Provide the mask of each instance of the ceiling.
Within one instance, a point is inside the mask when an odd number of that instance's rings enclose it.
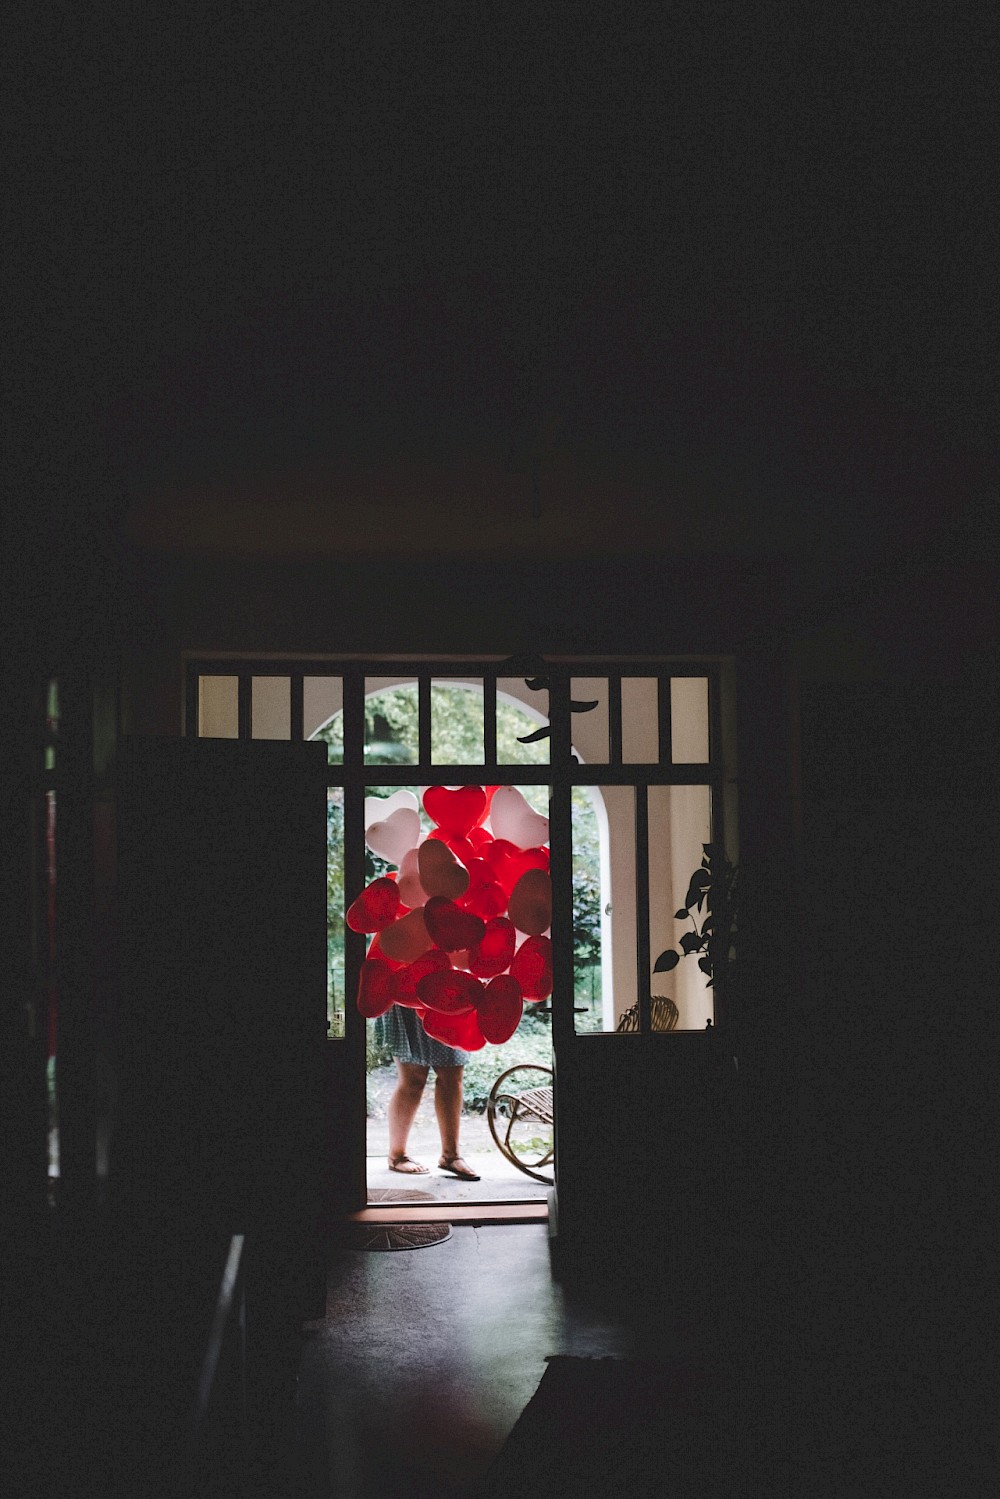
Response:
[[[805,570],[865,565],[895,538],[934,528],[991,481],[995,456],[997,311],[987,55],[968,18],[943,14],[924,29],[842,6],[787,15],[717,6],[533,7],[456,4],[383,8],[351,4],[277,7],[250,27],[204,9],[180,23],[32,19],[37,33],[22,53],[23,191],[12,258],[26,315],[10,346],[21,358],[25,494],[50,517],[104,513],[141,547],[286,555],[341,550],[518,552],[774,548],[798,555]]]

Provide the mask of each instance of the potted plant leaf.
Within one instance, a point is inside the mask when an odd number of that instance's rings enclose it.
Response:
[[[719,999],[718,1011],[727,1015],[727,1003],[731,997],[731,979],[735,965],[739,884],[737,868],[730,861],[720,844],[704,844],[701,866],[692,874],[683,906],[674,913],[677,920],[690,919],[693,928],[681,936],[679,947],[667,949],[658,956],[653,966],[653,973],[670,972],[684,957],[697,957],[698,966],[707,977],[707,987],[714,988]]]

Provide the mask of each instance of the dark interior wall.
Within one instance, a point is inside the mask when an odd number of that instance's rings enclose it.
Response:
[[[793,1080],[799,1139],[781,1195],[789,1208],[776,1295],[783,1314],[774,1318],[775,1366],[784,1370],[789,1429],[803,1433],[814,1462],[843,1448],[846,1431],[857,1461],[930,1473],[945,1451],[964,1473],[982,1458],[982,1433],[972,1413],[982,1408],[984,1355],[977,1329],[988,1288],[984,1270],[988,1219],[981,1207],[981,1180],[991,1169],[986,1122],[992,1085],[990,979],[996,967],[994,833],[998,655],[993,567],[958,543],[958,528],[868,583],[839,618],[802,630],[796,643],[800,758],[799,847],[793,904],[798,971]]]
[[[529,653],[618,655],[728,653],[759,626],[773,597],[777,569],[773,563],[710,559],[683,566],[675,560],[638,557],[566,561],[418,556],[410,558],[349,557],[308,564],[237,558],[223,560],[137,559],[137,591],[149,610],[145,631],[138,631],[125,662],[130,722],[138,731],[172,733],[180,730],[181,652],[380,654],[420,653],[460,655]]]

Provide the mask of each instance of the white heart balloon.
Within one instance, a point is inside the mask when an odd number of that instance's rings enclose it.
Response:
[[[419,880],[418,849],[412,848],[404,854],[399,867],[399,876],[397,885],[402,903],[412,909],[423,907],[428,897]]]
[[[405,808],[419,813],[419,806],[416,796],[408,790],[400,789],[387,798],[367,796],[364,801],[364,821],[366,830],[375,822],[387,819],[396,811]]]
[[[541,846],[549,840],[549,820],[532,809],[520,791],[510,786],[500,786],[494,794],[491,806],[490,819],[495,837],[509,842],[522,849]]]
[[[366,830],[366,841],[370,850],[393,864],[400,865],[405,854],[415,847],[420,834],[420,820],[418,812],[408,807],[400,807],[384,820],[375,822]]]

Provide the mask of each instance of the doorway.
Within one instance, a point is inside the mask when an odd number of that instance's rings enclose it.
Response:
[[[400,1069],[392,1045],[401,1033],[400,1007],[365,1022],[365,1149],[368,1204],[420,1205],[429,1201],[478,1205],[494,1203],[544,1203],[554,1179],[553,1069],[551,1007],[547,999],[524,1004],[517,1027],[506,1040],[462,1052],[457,1150],[478,1181],[440,1169],[455,1071],[447,1066],[439,1084],[437,1070],[431,1066],[411,1125],[395,1146],[407,1152],[409,1170],[390,1169],[392,1115],[407,1099],[400,1077],[413,1084],[413,1061],[430,1048],[423,1037]],[[381,784],[375,767],[420,767],[420,704],[416,679],[366,678],[364,759],[373,769],[365,788],[365,888],[387,878],[397,880],[413,861],[408,850],[393,847],[392,831],[369,833],[400,811],[419,820],[419,831],[402,836],[418,845],[440,833],[416,775],[410,783]],[[549,818],[549,785],[537,779],[548,762],[547,715],[524,681],[498,681],[495,700],[497,759],[520,768],[514,790],[540,819]],[[481,679],[452,677],[431,680],[431,761],[461,769],[456,784],[481,787],[484,779],[484,705]],[[330,873],[332,922],[352,904],[345,886],[341,802],[331,804]],[[343,742],[343,709],[313,731],[338,753]],[[478,853],[494,830],[485,815],[475,828]],[[480,908],[484,916],[500,917],[500,900]],[[483,861],[474,859],[468,867],[481,871]],[[369,933],[369,951],[379,944]]]
[[[590,1109],[588,1099],[613,1095],[620,1076],[627,1091],[631,1050],[657,1038],[656,1005],[663,999],[673,1010],[672,1034],[701,1030],[714,1019],[713,995],[693,962],[660,977],[654,967],[658,953],[683,935],[677,914],[705,845],[725,841],[732,775],[722,736],[721,664],[717,661],[438,660],[219,659],[188,662],[185,732],[198,737],[322,739],[327,751],[327,1080],[334,1120],[329,1129],[330,1172],[344,1207],[355,1212],[370,1200],[427,1202],[424,1193],[449,1201],[544,1201],[553,1183],[582,1176],[593,1153],[628,1152],[629,1141],[604,1138],[631,1125],[622,1110]],[[551,861],[551,925],[538,934],[551,942],[551,985],[544,997],[531,997],[512,1036],[475,1050],[463,1078],[462,1150],[477,1156],[479,1183],[460,1181],[435,1170],[440,1149],[430,1076],[409,1143],[432,1170],[416,1179],[388,1172],[386,1111],[393,1070],[372,1016],[360,1013],[357,998],[375,933],[352,930],[346,916],[353,902],[376,880],[401,876],[404,849],[371,848],[368,833],[384,803],[409,804],[421,843],[436,831],[423,800],[427,787],[516,790],[531,814],[550,820],[543,844]],[[514,1080],[499,1111],[501,1132],[523,1091],[549,1090],[541,1108],[521,1114],[506,1158],[489,1126],[489,1097],[497,1080],[516,1062],[552,1071]],[[644,1097],[632,1096],[632,1129],[644,1129]],[[490,815],[479,825],[496,837]]]

